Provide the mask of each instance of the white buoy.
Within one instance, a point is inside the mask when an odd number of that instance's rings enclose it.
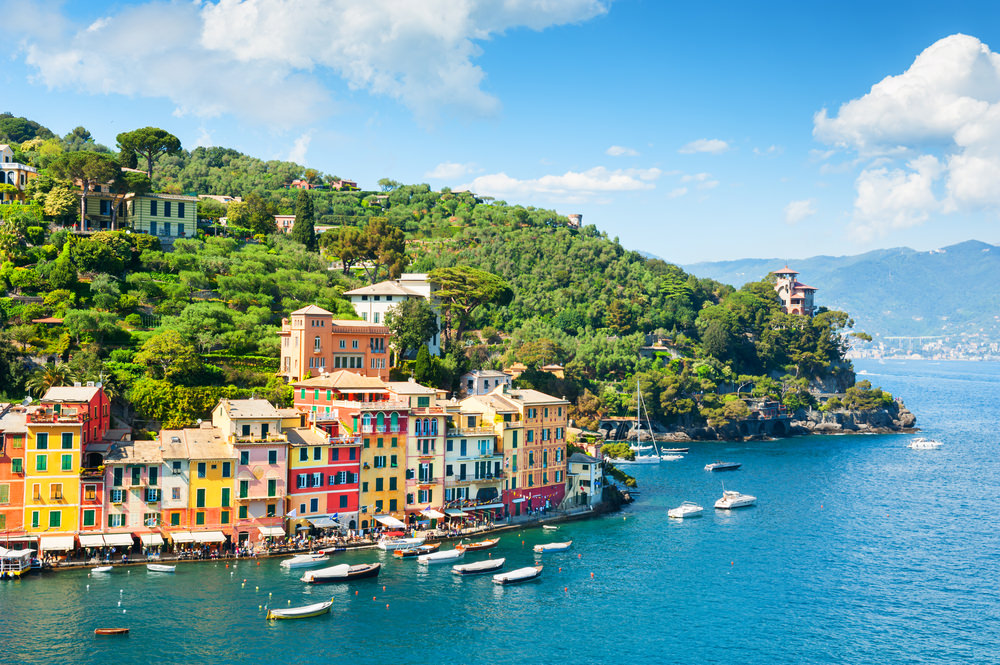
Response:
[[[118,601],[118,607],[121,607],[121,601]]]
[[[127,612],[127,610],[123,609],[123,614]]]

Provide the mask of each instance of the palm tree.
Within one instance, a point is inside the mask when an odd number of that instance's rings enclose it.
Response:
[[[77,379],[74,372],[66,363],[59,362],[47,364],[32,374],[26,382],[26,388],[34,394],[39,397],[43,396],[48,389],[55,386],[61,386],[73,383]]]

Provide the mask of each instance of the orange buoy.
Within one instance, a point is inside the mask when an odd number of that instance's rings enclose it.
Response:
[[[377,600],[376,599],[375,595],[374,597],[373,595],[373,601]]]
[[[387,602],[386,607],[386,609],[389,609],[389,605]]]
[[[383,584],[382,589],[384,592],[386,589],[386,588]]]
[[[356,597],[358,595],[358,591],[356,589],[356,593],[355,591]]]
[[[225,567],[228,569],[229,568],[229,564],[227,563]]]
[[[590,574],[591,579],[595,578],[594,577],[594,573],[592,571]]]
[[[568,587],[564,587],[564,592],[568,592]]]

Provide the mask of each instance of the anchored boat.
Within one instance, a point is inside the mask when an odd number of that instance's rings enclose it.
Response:
[[[299,607],[280,609],[268,609],[266,620],[299,619],[317,616],[328,613],[334,601],[330,600]]]
[[[547,553],[565,551],[569,549],[572,545],[572,540],[564,542],[559,542],[535,545],[533,549],[534,553]]]
[[[500,558],[496,559],[489,559],[472,563],[452,566],[452,573],[465,576],[470,575],[477,575],[496,571],[502,569],[505,563],[505,558]]]
[[[509,585],[533,580],[538,578],[542,572],[543,566],[532,566],[521,568],[510,572],[494,575],[492,579],[495,584],[504,585]]]
[[[345,582],[378,576],[381,566],[380,562],[371,564],[359,564],[353,565],[343,564],[306,572],[300,580],[309,583],[326,583]]]

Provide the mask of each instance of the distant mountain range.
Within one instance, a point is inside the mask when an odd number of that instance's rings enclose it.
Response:
[[[1000,247],[975,240],[971,240],[933,251],[916,251],[906,247],[878,250],[854,256],[820,256],[787,262],[790,268],[799,272],[800,281],[817,288],[816,305],[849,312],[856,321],[855,328],[877,336],[983,336],[1000,340]],[[785,267],[786,260],[771,258],[698,263],[682,266],[687,272],[737,286],[763,278],[768,272]]]

